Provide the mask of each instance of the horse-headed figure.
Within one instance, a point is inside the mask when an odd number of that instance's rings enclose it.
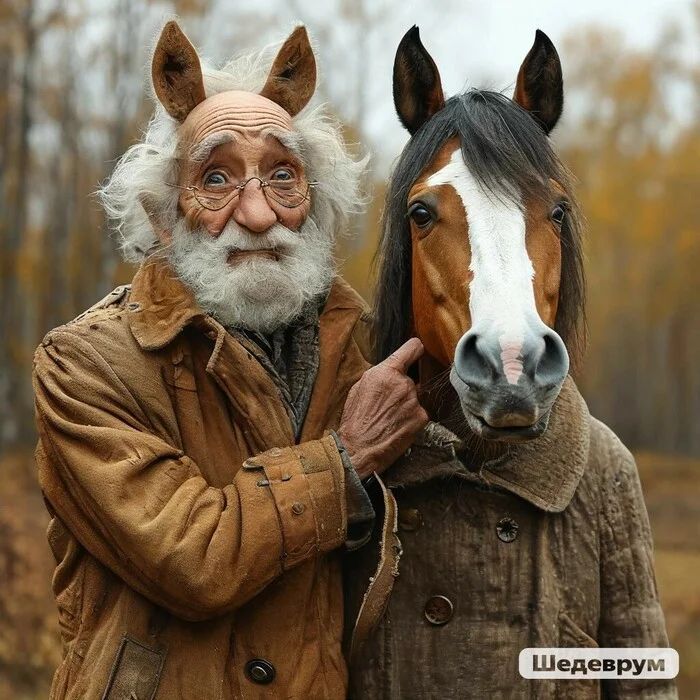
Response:
[[[426,347],[418,366],[422,401],[432,421],[412,449],[381,476],[398,503],[398,546],[384,531],[378,568],[371,548],[358,552],[348,566],[348,609],[369,574],[371,595],[364,598],[350,644],[352,698],[523,698],[676,697],[673,680],[528,680],[519,674],[519,652],[528,647],[666,647],[668,642],[655,583],[650,529],[634,459],[609,428],[592,418],[568,371],[580,361],[585,338],[582,221],[569,173],[555,153],[548,137],[563,111],[563,85],[561,63],[553,43],[540,31],[518,74],[513,99],[491,91],[473,90],[445,99],[437,67],[413,27],[400,42],[394,68],[394,99],[399,118],[412,135],[395,167],[388,189],[380,248],[375,314],[376,360],[386,358],[408,338],[416,335]]]
[[[387,356],[405,338],[415,333],[427,347],[420,378],[429,400],[439,393],[431,379],[447,370],[470,431],[481,439],[514,441],[537,437],[545,431],[550,411],[569,369],[570,357],[577,362],[583,349],[584,281],[581,247],[581,221],[570,174],[553,151],[548,135],[561,115],[563,104],[562,72],[557,52],[545,34],[538,31],[534,45],[521,67],[512,101],[496,91],[472,90],[445,100],[437,67],[421,43],[415,26],[400,43],[394,69],[394,100],[399,117],[412,136],[397,165],[389,188],[381,247],[382,257],[376,307],[378,355]]]

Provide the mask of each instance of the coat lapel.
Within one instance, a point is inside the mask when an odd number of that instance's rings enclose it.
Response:
[[[501,457],[467,469],[464,462],[469,456],[459,438],[441,425],[434,423],[429,424],[420,436],[410,454],[400,460],[385,475],[385,482],[391,487],[405,487],[423,483],[433,478],[457,476],[488,486],[497,486],[523,498],[544,511],[561,512],[567,507],[575,492],[588,463],[589,445],[589,415],[587,407],[572,379],[568,376],[553,408],[549,426],[541,438],[518,445],[510,445]]]
[[[300,438],[301,442],[321,437],[324,431],[338,422],[349,389],[369,366],[357,346],[351,343],[353,332],[360,318],[366,311],[366,302],[341,278],[336,278],[325,307],[320,317],[319,340],[319,369]]]
[[[207,369],[231,404],[246,436],[261,451],[278,446],[295,444],[293,429],[281,397],[272,379],[256,358],[218,323],[199,308],[190,290],[178,278],[165,259],[155,258],[143,264],[134,278],[127,310],[132,333],[144,350],[157,351],[169,344],[189,325],[196,327],[214,343]],[[366,309],[365,301],[339,276],[334,282],[319,320],[319,369],[299,441],[320,438],[331,421],[338,418],[348,390],[368,366],[356,347],[348,348],[356,324]]]

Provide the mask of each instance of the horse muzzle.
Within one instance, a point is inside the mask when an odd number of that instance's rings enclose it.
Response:
[[[562,339],[553,331],[542,323],[519,334],[495,333],[489,328],[474,328],[462,337],[457,346],[450,380],[459,397],[469,428],[481,439],[515,442],[538,438],[546,430],[552,406],[558,395],[569,368],[568,354]]]

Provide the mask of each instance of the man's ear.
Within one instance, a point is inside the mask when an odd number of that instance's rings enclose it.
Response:
[[[182,122],[195,107],[206,98],[200,61],[195,49],[175,21],[169,21],[162,29],[152,60],[152,81],[156,96],[167,112],[177,121]]]
[[[315,58],[305,26],[298,26],[284,43],[274,61],[266,82],[260,94],[281,106],[293,117],[305,107],[315,92],[317,75]]]
[[[434,61],[421,42],[418,27],[414,25],[404,36],[399,44],[395,58],[393,72],[393,93],[395,109],[402,124],[412,135],[436,113],[444,107],[445,99],[438,70]]]
[[[544,32],[538,29],[531,49],[524,60],[520,68],[513,97],[514,101],[529,112],[548,134],[553,130],[562,113],[564,100],[562,68],[558,54],[553,44]]]

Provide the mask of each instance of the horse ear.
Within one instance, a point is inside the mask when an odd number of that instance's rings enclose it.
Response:
[[[169,114],[181,123],[193,109],[206,98],[200,61],[195,49],[175,21],[169,21],[162,29],[152,60],[152,81],[157,98]]]
[[[315,92],[317,75],[315,58],[305,26],[298,26],[284,43],[274,61],[266,82],[260,94],[281,106],[293,117],[305,107]]]
[[[559,57],[554,45],[544,32],[538,29],[531,49],[524,60],[520,68],[513,97],[514,101],[532,114],[547,134],[551,132],[561,116],[564,102],[562,69]]]
[[[445,99],[438,70],[434,61],[421,42],[418,27],[414,25],[403,37],[398,47],[393,67],[393,93],[395,109],[402,124],[412,135],[436,113],[444,107]]]

